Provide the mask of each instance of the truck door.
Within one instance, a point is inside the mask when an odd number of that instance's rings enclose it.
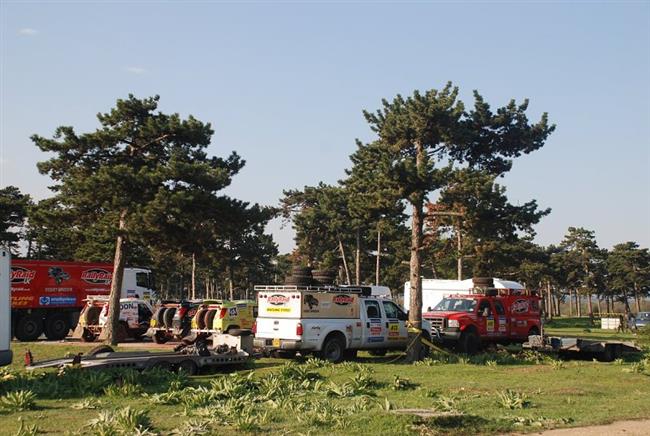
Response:
[[[509,336],[510,332],[510,323],[505,310],[503,303],[499,300],[494,300],[494,306],[496,313],[496,331],[497,331],[496,335],[500,337],[505,337]]]
[[[483,336],[494,337],[497,331],[497,325],[495,321],[495,315],[493,307],[488,299],[482,299],[479,304],[477,316],[477,321],[479,325],[480,335]]]
[[[406,346],[408,339],[408,332],[406,324],[407,316],[396,304],[390,301],[382,301],[382,303],[385,315],[385,326],[387,330],[387,339],[389,347],[396,348],[402,348]]]
[[[363,300],[363,308],[362,317],[363,327],[362,342],[364,348],[384,348],[387,346],[385,338],[387,337],[387,329],[384,323],[385,321],[382,317],[380,303],[376,300]]]

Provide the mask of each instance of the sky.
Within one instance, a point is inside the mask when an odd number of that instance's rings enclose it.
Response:
[[[0,186],[14,185],[37,199],[49,197],[51,180],[37,171],[36,163],[48,158],[28,139],[34,134],[50,137],[58,125],[71,125],[80,133],[97,128],[96,113],[108,111],[119,97],[160,95],[160,110],[211,122],[215,131],[209,153],[225,157],[234,149],[247,163],[226,193],[246,201],[276,206],[283,191],[342,179],[357,138],[367,142],[374,138],[361,112],[380,108],[381,99],[444,86],[448,80],[460,87],[461,99],[470,105],[474,88],[494,107],[529,98],[531,121],[546,111],[557,128],[542,149],[514,161],[513,169],[501,181],[515,204],[534,200],[553,211],[536,227],[538,244],[558,243],[571,225],[593,230],[602,248],[631,240],[650,247],[650,2],[250,2],[170,1],[18,2],[0,1]],[[268,226],[283,253],[293,248],[293,231],[277,219]]]

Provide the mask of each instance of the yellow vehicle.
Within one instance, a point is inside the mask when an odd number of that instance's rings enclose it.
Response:
[[[257,302],[249,300],[242,300],[232,301],[224,300],[222,301],[215,301],[201,306],[192,320],[192,331],[196,333],[231,333],[235,330],[251,330],[257,314]]]

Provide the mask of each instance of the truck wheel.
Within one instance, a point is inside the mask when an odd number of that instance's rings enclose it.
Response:
[[[70,329],[70,326],[68,322],[68,314],[62,313],[55,313],[50,315],[46,318],[45,325],[45,334],[48,340],[62,340],[67,336]]]
[[[205,314],[207,311],[207,309],[199,309],[196,313],[194,317],[198,329],[201,330],[205,329],[204,318]]]
[[[17,321],[15,329],[15,337],[20,341],[33,341],[39,338],[43,332],[43,323],[42,318],[34,314],[30,314],[22,317]]]
[[[169,329],[173,328],[172,327],[173,318],[176,312],[176,308],[169,308],[165,310],[164,315],[164,326]]]
[[[161,331],[157,331],[153,336],[153,341],[157,344],[164,344],[168,342],[169,338],[166,333],[166,332]]]
[[[385,349],[372,349],[368,351],[371,356],[374,356],[379,357],[384,356],[387,354],[387,350]]]
[[[193,376],[197,374],[198,372],[198,367],[196,363],[192,360],[182,360],[178,365],[178,370],[179,372],[183,372],[189,376]]]
[[[208,310],[206,314],[204,316],[204,321],[205,329],[209,330],[213,329],[213,324],[217,311],[215,310]]]
[[[460,352],[466,354],[476,354],[480,348],[480,340],[478,336],[472,331],[464,332],[461,335],[458,346]]]
[[[93,348],[88,352],[88,356],[93,357],[99,354],[105,353],[109,353],[114,352],[114,350],[111,346],[105,345],[100,345]]]
[[[345,345],[343,341],[340,337],[336,336],[332,336],[327,338],[322,348],[321,353],[322,358],[329,361],[333,363],[338,363],[343,360],[345,349]]]
[[[86,328],[83,328],[81,339],[82,342],[93,342],[96,340],[96,336],[93,332]]]

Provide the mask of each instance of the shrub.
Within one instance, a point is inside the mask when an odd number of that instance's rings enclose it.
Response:
[[[0,398],[0,407],[13,412],[32,410],[36,408],[36,395],[31,391],[21,390],[19,391],[9,392]]]
[[[531,405],[525,394],[514,391],[509,389],[497,393],[498,403],[503,407],[510,410],[527,408]]]

